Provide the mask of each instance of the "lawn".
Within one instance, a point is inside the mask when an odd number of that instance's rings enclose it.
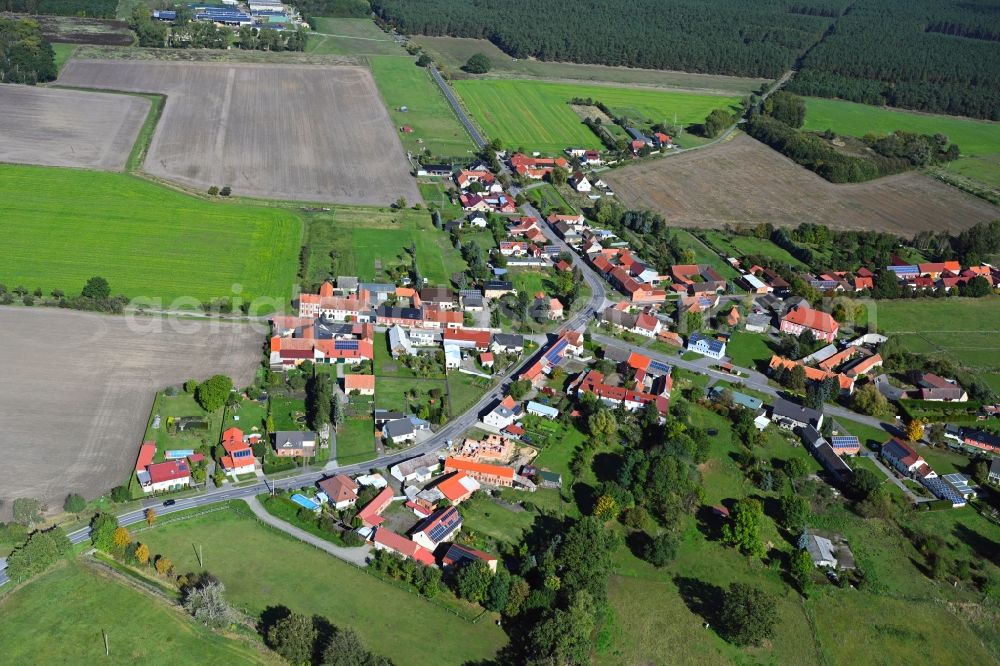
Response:
[[[231,427],[236,427],[247,433],[253,432],[255,427],[260,431],[264,429],[267,412],[266,403],[247,399],[243,399],[237,406],[227,408],[224,422],[222,427],[223,431]]]
[[[598,137],[586,126],[566,102],[575,97],[590,98],[601,101],[617,114],[655,122],[676,122],[682,125],[701,122],[712,109],[729,107],[739,100],[734,97],[593,85],[554,83],[526,80],[482,80],[455,80],[452,85],[459,94],[472,115],[490,138],[497,138],[508,147],[559,153],[571,146],[599,149],[603,147]]]
[[[468,133],[460,122],[438,86],[433,82],[427,69],[416,66],[414,58],[387,56],[373,56],[368,58],[369,64],[377,85],[395,126],[410,125],[414,132],[400,134],[404,147],[415,155],[429,149],[431,155],[469,159],[475,147]]]
[[[282,396],[272,395],[270,399],[270,408],[272,413],[275,431],[294,431],[305,430],[305,405],[303,399]]]
[[[442,379],[430,379],[383,377],[379,376],[376,381],[376,407],[382,409],[396,410],[405,413],[416,413],[421,405],[429,401],[428,392],[433,389],[440,389],[443,397],[446,390],[446,382]],[[417,399],[410,399],[406,394],[411,390],[417,390]]]
[[[492,385],[492,380],[454,371],[449,373],[447,378],[449,407],[449,412],[452,417],[458,416],[466,411],[487,392]]]
[[[446,221],[464,217],[464,212],[460,204],[452,203],[446,193],[448,183],[450,182],[440,178],[418,183],[418,187],[424,201],[429,207],[433,205],[439,210],[443,220]]]
[[[5,284],[78,294],[89,277],[99,275],[108,279],[113,293],[160,300],[163,308],[195,308],[200,302],[233,295],[233,285],[239,285],[242,300],[265,296],[277,298],[279,306],[290,296],[295,276],[302,227],[300,219],[288,210],[206,201],[128,175],[79,170],[7,165],[0,165],[0,264]]]
[[[404,210],[343,206],[335,206],[329,211],[306,214],[309,255],[308,282],[318,283],[332,276],[343,275],[356,276],[365,281],[387,280],[386,270],[394,266],[410,267],[411,260],[408,249],[415,244],[417,254],[417,264],[422,275],[435,285],[447,285],[453,273],[464,271],[467,267],[459,252],[451,245],[447,234],[434,228],[430,214],[425,210]]]
[[[307,42],[306,51],[311,53],[359,56],[385,55],[390,56],[409,56],[406,52],[391,36],[379,29],[371,19],[335,18],[315,18],[316,26],[315,32],[310,34]]]
[[[371,419],[353,418],[347,418],[344,422],[336,437],[336,459],[339,466],[347,465],[375,458],[374,423]]]
[[[142,539],[156,553],[169,553],[179,571],[200,571],[193,544],[197,544],[203,553],[205,566],[226,585],[229,599],[255,616],[269,606],[284,605],[297,612],[323,615],[336,625],[353,628],[370,649],[391,659],[397,664],[460,663],[489,659],[506,641],[505,634],[488,618],[473,624],[395,584],[384,582],[305,544],[263,526],[254,520],[229,511],[220,511],[143,532]]]
[[[774,353],[767,343],[767,337],[762,334],[749,333],[744,331],[735,331],[726,347],[726,353],[735,365],[746,368],[757,369],[762,362],[766,364]]]
[[[193,395],[182,392],[175,396],[168,396],[163,393],[158,393],[154,401],[149,422],[143,441],[154,441],[157,445],[156,461],[164,461],[164,451],[173,449],[177,450],[198,449],[203,446],[213,447],[220,441],[223,417],[223,407],[213,413],[207,413],[195,402]],[[180,431],[171,434],[167,421],[171,418],[194,417],[207,420],[207,427]],[[160,421],[157,428],[152,427],[158,414]]]
[[[1000,156],[1000,123],[950,116],[946,116],[884,108],[831,99],[807,98],[806,129],[820,131],[831,129],[837,133],[861,137],[868,133],[886,134],[896,130],[902,130],[924,134],[944,134],[961,148],[962,158],[949,167],[971,178],[977,179],[994,186],[1000,186],[1000,171],[995,160]],[[965,158],[993,158],[985,160],[970,160]]]
[[[3,629],[0,633],[0,652],[8,664],[64,663],[161,664],[177,663],[179,657],[196,655],[199,664],[278,663],[276,657],[265,653],[261,647],[222,636],[189,619],[185,613],[165,601],[134,589],[110,574],[83,563],[72,561],[61,565],[0,601],[0,613],[3,617]],[[100,654],[106,650],[101,631],[107,631],[110,656]]]

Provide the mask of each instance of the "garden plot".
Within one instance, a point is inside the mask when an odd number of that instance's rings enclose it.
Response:
[[[400,142],[368,70],[357,66],[272,65],[236,63],[87,60],[73,60],[61,72],[59,84],[81,87],[165,94],[167,101],[143,167],[149,174],[201,190],[214,186],[231,186],[233,194],[291,200],[385,205],[402,197],[413,202],[420,199]]]
[[[108,170],[122,170],[150,107],[150,102],[141,97],[3,84],[0,88],[0,161],[5,162],[64,167],[78,167]]]

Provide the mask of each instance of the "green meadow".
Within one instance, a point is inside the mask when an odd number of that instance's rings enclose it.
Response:
[[[806,98],[807,110],[804,129],[819,131],[831,129],[836,133],[861,137],[868,133],[885,134],[898,130],[927,134],[944,134],[961,149],[962,157],[946,168],[960,174],[996,186],[1000,185],[1000,123],[966,118],[905,111],[832,99]]]
[[[606,104],[614,113],[639,120],[674,123],[685,125],[702,122],[712,109],[730,107],[740,100],[736,97],[663,91],[650,89],[556,83],[527,80],[502,80],[480,79],[453,81],[453,85],[473,117],[490,138],[499,138],[505,146],[550,152],[560,152],[571,146],[599,149],[603,146],[597,136],[586,127],[567,102],[574,98],[591,98]]]
[[[242,285],[241,297],[246,299],[261,296],[288,298],[294,283],[302,226],[299,217],[286,210],[200,199],[125,174],[0,164],[0,280],[11,289],[19,285],[48,292],[58,288],[69,294],[78,294],[88,278],[99,274],[108,280],[115,295],[162,298],[166,302],[179,297],[192,297],[201,302],[231,295],[233,284]]]

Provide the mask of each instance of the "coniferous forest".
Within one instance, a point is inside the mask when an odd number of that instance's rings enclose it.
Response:
[[[1000,7],[995,0],[801,0],[797,2],[725,0],[510,0],[500,3],[481,0],[371,0],[376,14],[405,33],[487,38],[513,57],[774,78],[794,66],[800,70],[788,87],[799,94],[845,98],[853,101],[998,120],[1000,113]]]

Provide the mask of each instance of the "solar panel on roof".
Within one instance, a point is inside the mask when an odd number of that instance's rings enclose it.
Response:
[[[335,349],[340,350],[358,350],[359,341],[355,340],[336,340],[335,343]]]
[[[859,446],[860,444],[859,438],[852,436],[834,436],[830,438],[831,445],[835,448],[851,448]]]
[[[661,372],[665,374],[670,374],[672,371],[672,367],[658,360],[652,360],[648,367],[653,370]]]

